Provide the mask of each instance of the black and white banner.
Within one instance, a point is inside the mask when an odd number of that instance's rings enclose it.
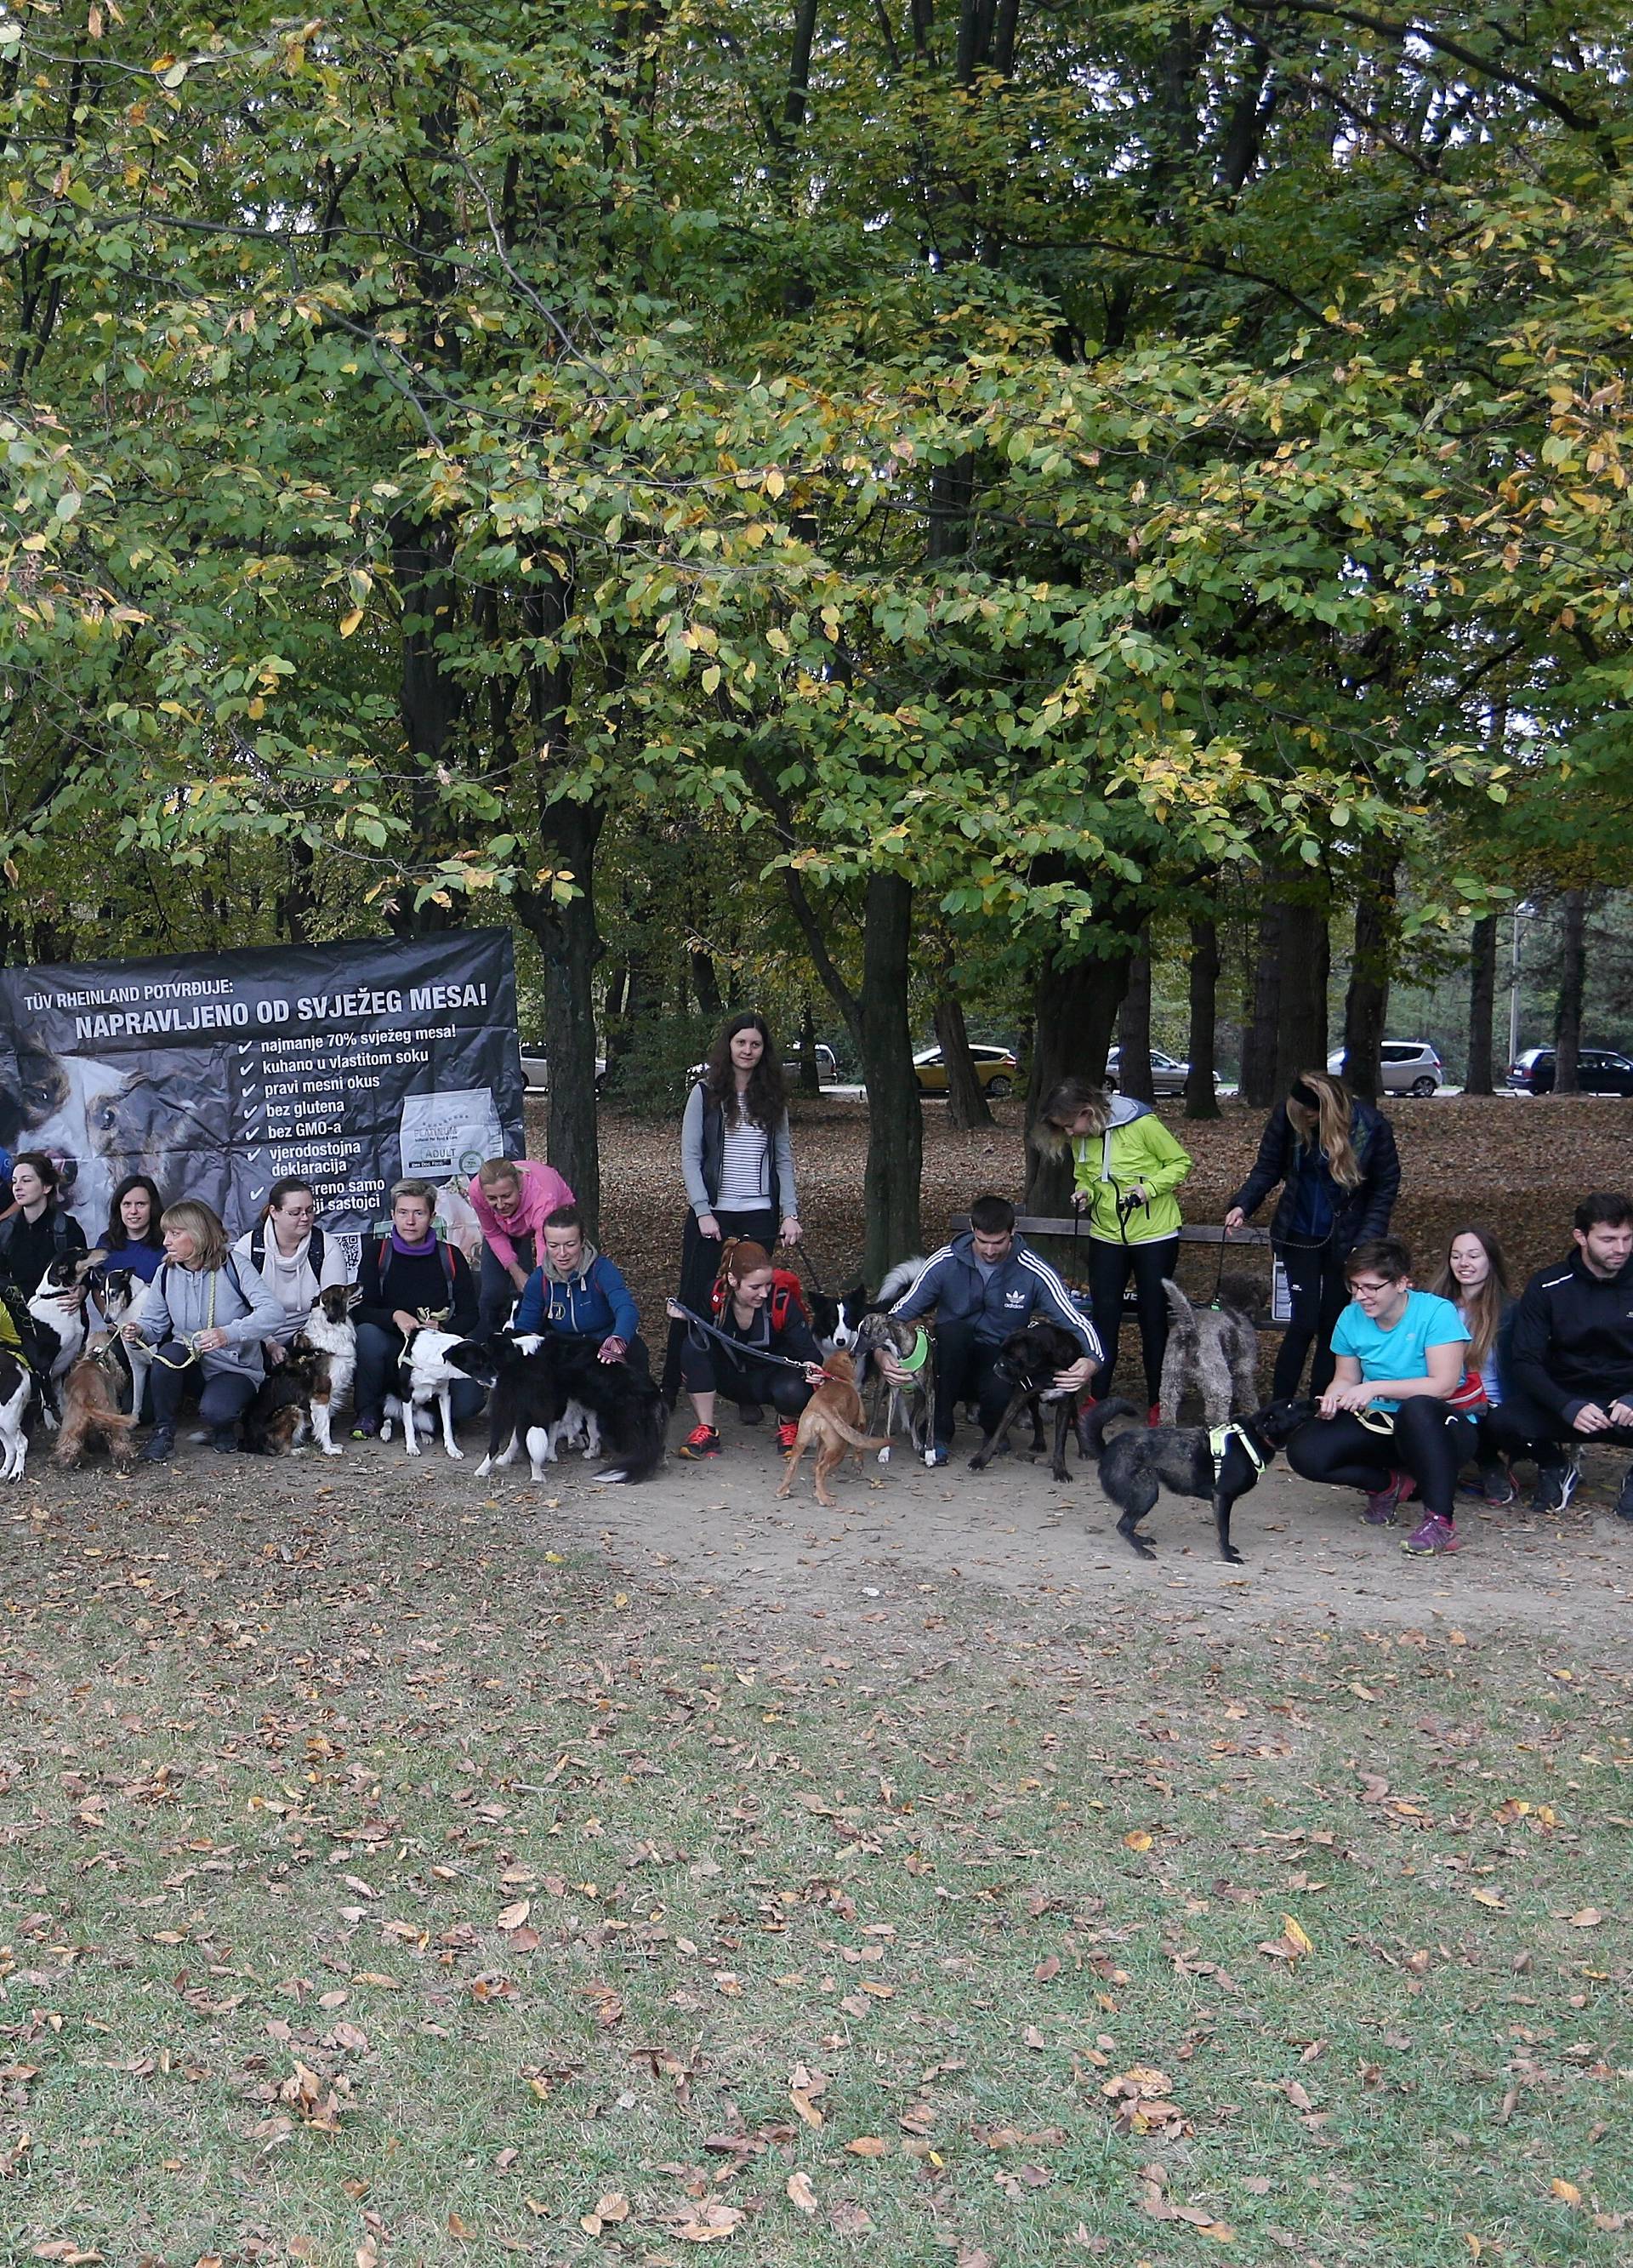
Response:
[[[381,1219],[390,1183],[408,1174],[443,1185],[494,1155],[524,1153],[512,940],[505,931],[450,932],[423,939],[232,952],[136,961],[0,969],[0,1144],[49,1152],[63,1171],[63,1200],[93,1241],[104,1230],[112,1189],[129,1173],[150,1174],[167,1204],[189,1197],[212,1204],[235,1235],[254,1223],[276,1178],[297,1174],[313,1184],[325,1226],[356,1233]]]

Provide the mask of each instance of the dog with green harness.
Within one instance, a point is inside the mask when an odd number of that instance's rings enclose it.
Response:
[[[916,1454],[928,1465],[934,1464],[933,1416],[935,1403],[934,1337],[923,1322],[897,1319],[881,1307],[866,1310],[856,1326],[855,1350],[857,1359],[857,1384],[865,1392],[871,1381],[873,1387],[868,1425],[870,1432],[894,1437],[905,1426]],[[892,1353],[900,1370],[908,1374],[905,1383],[888,1382],[878,1368],[877,1357],[886,1351]],[[888,1446],[877,1454],[880,1465],[890,1462],[891,1450]]]

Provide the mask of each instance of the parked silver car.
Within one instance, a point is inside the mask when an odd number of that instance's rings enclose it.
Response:
[[[1436,1050],[1427,1041],[1387,1041],[1383,1043],[1380,1052],[1381,1089],[1383,1093],[1426,1098],[1434,1095],[1443,1080],[1443,1064]],[[1344,1055],[1342,1048],[1328,1056],[1326,1069],[1335,1076],[1342,1076]]]
[[[1184,1094],[1189,1073],[1189,1063],[1171,1057],[1159,1049],[1152,1048],[1150,1051],[1152,1092],[1159,1098],[1178,1097]],[[1107,1056],[1106,1083],[1109,1091],[1118,1087],[1121,1059],[1121,1046],[1113,1046]]]

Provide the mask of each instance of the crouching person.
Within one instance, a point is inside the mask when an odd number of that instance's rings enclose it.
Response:
[[[251,1263],[233,1258],[222,1220],[207,1204],[185,1200],[165,1210],[160,1224],[166,1256],[136,1311],[121,1326],[126,1338],[155,1349],[149,1385],[154,1429],[139,1455],[146,1461],[166,1461],[173,1452],[177,1424],[185,1403],[195,1397],[216,1450],[229,1454],[237,1448],[238,1422],[265,1375],[261,1342],[276,1335],[284,1319],[280,1299]]]
[[[1534,1456],[1539,1469],[1533,1511],[1556,1513],[1569,1506],[1579,1476],[1578,1451],[1590,1441],[1626,1452],[1633,1448],[1633,1199],[1617,1191],[1589,1195],[1575,1210],[1570,1258],[1531,1278],[1518,1305],[1511,1344],[1507,1395],[1490,1424],[1511,1453]],[[1633,1521],[1633,1469],[1625,1472],[1614,1508],[1617,1517]]]
[[[1393,1525],[1402,1504],[1416,1494],[1424,1514],[1402,1547],[1411,1557],[1452,1552],[1460,1547],[1453,1522],[1458,1470],[1476,1450],[1476,1428],[1471,1403],[1483,1402],[1477,1374],[1470,1381],[1465,1362],[1470,1331],[1451,1300],[1412,1288],[1410,1250],[1397,1239],[1381,1238],[1357,1244],[1344,1263],[1351,1299],[1333,1329],[1335,1375],[1318,1401],[1318,1414],[1292,1436],[1287,1453],[1291,1467],[1305,1478],[1363,1490],[1367,1497],[1363,1519],[1370,1525]]]
[[[353,1314],[357,1330],[356,1418],[353,1439],[373,1438],[380,1432],[386,1396],[396,1392],[400,1359],[416,1331],[430,1323],[467,1338],[474,1332],[479,1310],[476,1281],[462,1253],[434,1234],[437,1189],[422,1180],[403,1180],[393,1186],[390,1232],[383,1238],[370,1237],[363,1245],[358,1272],[359,1302]],[[452,1388],[451,1411],[454,1424],[465,1423],[482,1410],[484,1389],[474,1381],[461,1380]]]
[[[980,1196],[970,1207],[970,1228],[929,1257],[889,1312],[908,1321],[935,1312],[936,1322],[936,1380],[933,1463],[945,1465],[960,1403],[975,1401],[983,1432],[990,1437],[1002,1418],[1011,1390],[994,1367],[1005,1339],[1036,1316],[1064,1328],[1083,1350],[1078,1360],[1056,1376],[1056,1384],[1071,1392],[1085,1388],[1104,1359],[1100,1339],[1076,1307],[1059,1274],[1016,1236],[1014,1205],[995,1194]],[[908,1382],[895,1358],[885,1353],[879,1358],[881,1373],[893,1385]]]
[[[650,1376],[650,1353],[640,1336],[635,1302],[616,1264],[585,1240],[577,1205],[567,1204],[552,1211],[542,1226],[543,1260],[526,1279],[513,1325],[517,1336],[548,1331],[570,1345],[590,1348],[602,1363],[622,1362],[642,1379]]]
[[[801,1310],[792,1300],[776,1297],[772,1259],[761,1244],[747,1240],[729,1240],[723,1249],[717,1278],[718,1305],[715,1336],[689,1327],[682,1348],[681,1377],[693,1405],[695,1425],[674,1454],[688,1460],[718,1456],[721,1440],[714,1422],[717,1393],[723,1390],[739,1403],[773,1403],[779,1421],[774,1444],[783,1454],[793,1448],[798,1418],[823,1373],[820,1351]],[[672,1300],[666,1308],[672,1319],[687,1324],[685,1310]]]

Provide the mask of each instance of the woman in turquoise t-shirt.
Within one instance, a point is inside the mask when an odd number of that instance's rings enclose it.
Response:
[[[1474,1452],[1476,1430],[1472,1414],[1449,1405],[1464,1388],[1468,1329],[1450,1300],[1412,1288],[1410,1250],[1397,1239],[1385,1238],[1357,1244],[1345,1262],[1351,1301],[1337,1321],[1331,1344],[1336,1359],[1334,1379],[1317,1403],[1318,1413],[1288,1444],[1289,1463],[1305,1477],[1365,1491],[1367,1524],[1393,1525],[1400,1505],[1416,1492],[1425,1515],[1403,1548],[1417,1557],[1455,1550],[1454,1507],[1458,1470]]]

